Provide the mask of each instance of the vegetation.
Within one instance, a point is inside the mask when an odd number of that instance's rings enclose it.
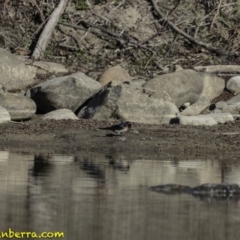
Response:
[[[70,65],[73,70],[77,69],[92,74],[102,70],[111,65],[121,64],[130,71],[131,75],[140,75],[144,77],[149,77],[172,70],[175,64],[179,64],[186,68],[191,68],[196,65],[223,64],[239,64],[240,10],[240,0],[187,0],[183,1],[177,0],[166,1],[162,0],[136,0],[132,1],[118,0],[72,0],[59,22],[50,41],[44,59],[63,62]],[[30,1],[6,0],[0,3],[0,47],[8,48],[16,54],[31,55],[38,38],[50,15],[56,7],[59,1],[53,0],[40,0]]]

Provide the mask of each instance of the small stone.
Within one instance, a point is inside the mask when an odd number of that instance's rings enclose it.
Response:
[[[117,139],[124,141],[128,140],[127,139],[126,137],[120,137]]]

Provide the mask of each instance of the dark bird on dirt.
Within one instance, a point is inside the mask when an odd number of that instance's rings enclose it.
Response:
[[[123,122],[119,124],[104,128],[100,128],[98,129],[106,130],[110,130],[118,134],[119,135],[120,135],[125,132],[128,132],[131,128],[131,122],[127,121],[125,122]]]

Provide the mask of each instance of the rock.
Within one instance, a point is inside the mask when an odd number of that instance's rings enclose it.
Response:
[[[131,85],[135,87],[136,88],[140,88],[147,82],[145,80],[141,79],[135,79],[137,80],[132,80]]]
[[[223,101],[219,101],[221,102],[217,102],[215,105],[216,108],[221,110],[228,105],[227,104],[227,103]]]
[[[182,66],[180,65],[175,65],[175,71],[179,71],[184,70]]]
[[[193,194],[191,195],[202,197],[200,198],[206,197],[209,201],[209,198],[220,198],[221,200],[224,198],[228,198],[232,199],[233,197],[237,197],[239,200],[240,188],[237,184],[229,184],[225,183],[219,184],[213,184],[207,183],[192,188],[192,187],[182,185],[174,184],[169,184],[161,185],[150,187],[150,190],[158,192],[175,194],[184,193]]]
[[[36,105],[33,100],[29,99],[31,98],[26,97],[21,94],[11,93],[0,91],[0,100],[1,106],[5,108],[9,113],[11,118],[11,120],[25,120],[29,119],[35,114],[36,110]]]
[[[119,83],[126,82],[131,82],[131,80],[132,80],[130,76],[121,66],[117,65],[118,66],[111,67],[106,70],[101,76],[99,79],[99,81],[103,87],[104,86],[107,85],[109,82],[114,81]]]
[[[175,116],[178,111],[177,107],[172,103],[163,99],[159,98],[153,94],[151,94],[144,92],[144,89],[135,89],[132,85],[126,84],[115,85],[110,84],[106,89],[103,89],[91,99],[86,107],[85,107],[79,112],[78,117],[90,119],[106,120],[113,119],[121,119],[136,122],[154,124],[169,123],[171,118]]]
[[[202,113],[202,111],[211,105],[211,101],[207,99],[204,97],[200,97],[198,101],[197,101],[193,104],[187,108],[182,111],[182,115],[189,116],[193,116],[199,113]]]
[[[36,69],[36,73],[39,75],[45,75],[50,73],[51,74],[64,74],[69,72],[67,68],[63,65],[58,63],[49,62],[41,61],[34,61],[27,59],[26,62],[30,64],[31,62],[31,66],[35,67]]]
[[[204,116],[209,116],[216,120],[217,123],[221,123],[232,122],[234,121],[234,118],[232,114],[228,113],[210,113],[212,114],[208,114]]]
[[[240,101],[240,94],[237,95],[233,97],[227,101],[226,100],[226,104],[232,104],[239,103]]]
[[[234,103],[236,104],[231,104],[227,105],[222,108],[222,112],[224,113],[239,114],[240,112],[240,103]]]
[[[161,75],[154,78],[149,81],[142,86],[146,89],[154,90],[159,96],[161,99],[163,94],[168,96],[179,109],[184,103],[188,102],[191,104],[195,103],[198,99],[202,91],[203,87],[203,82],[198,75],[196,77],[196,72],[191,70],[184,70],[178,71],[173,73]]]
[[[210,112],[212,113],[222,113],[222,110],[217,108],[216,108],[212,111]]]
[[[49,119],[53,119],[57,120],[68,119],[78,120],[77,116],[70,110],[68,109],[59,109],[48,113],[43,116],[43,118],[44,120]]]
[[[158,96],[166,98],[166,96],[179,108],[184,104],[188,102],[192,105],[182,112],[182,115],[196,115],[200,113],[207,107],[210,105],[211,101],[221,94],[225,86],[224,80],[215,76],[205,73],[199,73],[195,71],[191,70],[182,70],[169,74],[165,74],[154,78],[149,81],[143,85],[143,88],[148,89],[155,91]]]
[[[239,94],[240,92],[240,76],[236,76],[231,78],[230,78],[226,85],[226,88],[231,92],[234,94]]]
[[[240,114],[232,114],[234,118],[234,120],[239,120],[240,118]]]
[[[36,102],[38,110],[42,113],[47,113],[57,109],[62,109],[64,108],[72,110],[74,112],[88,99],[97,91],[101,88],[101,84],[84,74],[84,73],[78,72],[77,73],[70,75],[62,77],[55,78],[44,82],[37,85],[30,90],[30,94],[32,99]]]
[[[11,121],[11,119],[10,115],[6,109],[4,107],[0,106],[0,123],[3,123]]]
[[[199,73],[201,78],[203,82],[203,87],[202,92],[197,101],[192,105],[188,108],[182,112],[182,115],[196,115],[200,113],[205,109],[211,105],[211,101],[217,97],[221,94],[225,87],[225,83],[224,79],[215,76],[210,74],[204,73]]]
[[[196,116],[179,116],[179,120],[180,124],[185,125],[191,125],[196,126],[200,125],[209,126],[217,125],[217,121],[213,118],[211,116],[205,115],[200,115]]]
[[[8,90],[19,89],[24,89],[35,82],[34,78],[36,74],[36,69],[33,67],[29,65],[25,65],[24,61],[25,60],[18,56],[14,55],[5,50],[0,48],[0,83],[2,86]]]

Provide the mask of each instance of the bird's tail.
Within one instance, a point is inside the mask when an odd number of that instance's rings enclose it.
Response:
[[[98,128],[98,129],[103,130],[112,130],[112,127],[106,127],[102,128]]]

